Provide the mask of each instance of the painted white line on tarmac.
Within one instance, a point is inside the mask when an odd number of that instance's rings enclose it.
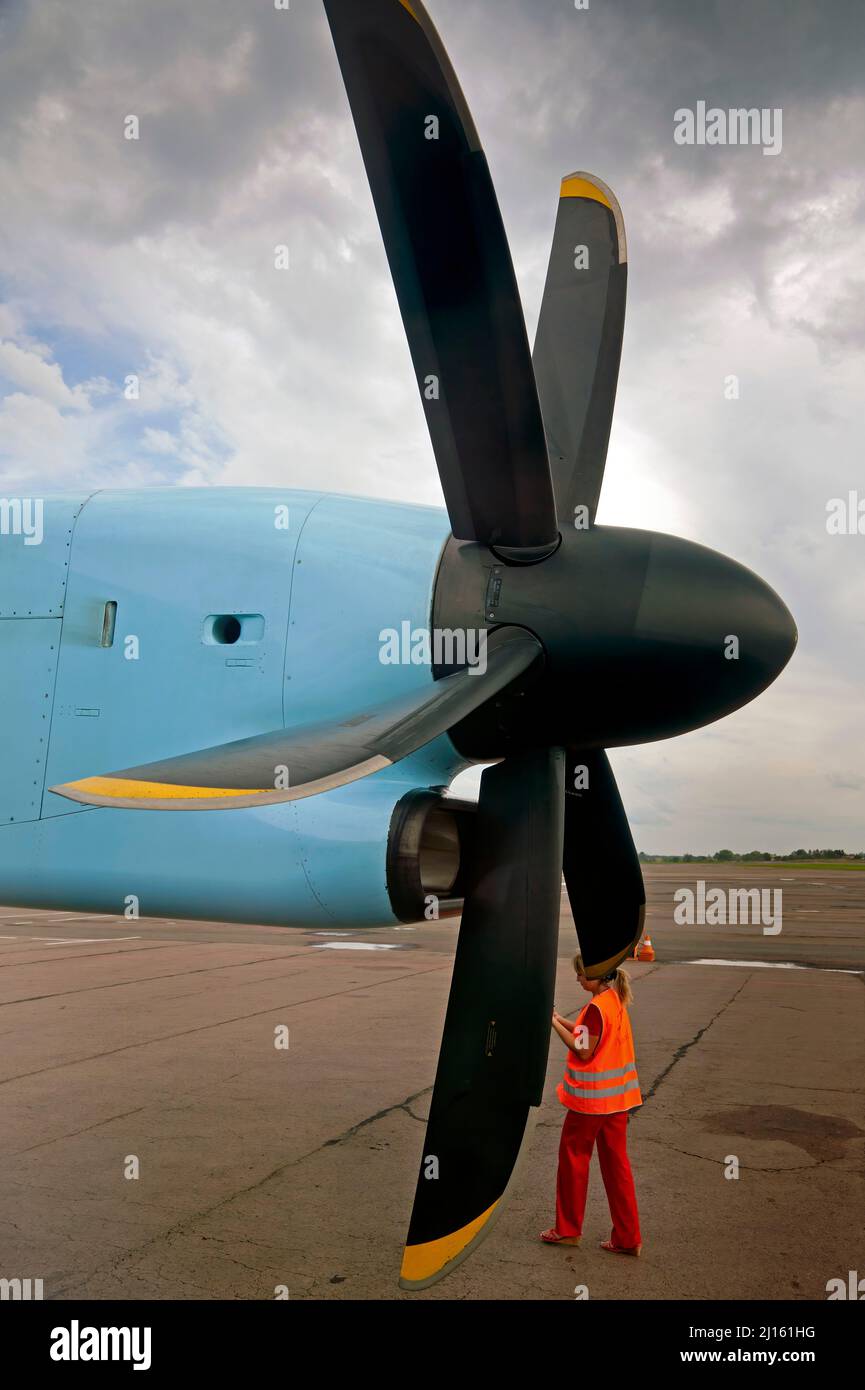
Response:
[[[64,923],[78,920],[110,923],[117,918],[100,914],[49,914],[24,917],[20,914],[13,913],[6,917],[0,916],[0,922],[5,923],[12,922],[29,925],[52,924]]]
[[[330,942],[313,945],[311,949],[322,949],[368,951],[403,949],[398,943],[377,943],[343,942],[332,941]]]
[[[712,959],[707,958],[688,961],[675,961],[668,964],[685,965],[718,966],[728,966],[746,968],[756,968],[797,970],[802,971],[817,971],[827,973],[845,973],[859,975],[864,971],[829,967],[811,967],[789,962],[776,962]]]
[[[24,936],[11,937],[2,939],[13,939],[21,941],[30,941],[45,946],[79,944],[105,944],[117,941],[124,941],[136,939],[141,939],[140,934],[120,937],[86,938],[44,938],[33,936],[28,937]]]

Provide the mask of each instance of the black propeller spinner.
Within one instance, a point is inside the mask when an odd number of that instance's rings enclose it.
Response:
[[[420,0],[324,0],[397,292],[452,528],[436,584],[435,627],[488,631],[487,672],[438,671],[431,687],[335,723],[285,730],[51,789],[87,804],[170,810],[239,807],[310,796],[382,769],[447,731],[460,751],[480,761],[498,761],[482,777],[477,826],[444,1032],[401,1279],[404,1288],[424,1288],[454,1268],[486,1234],[499,1211],[546,1077],[563,871],[587,974],[599,978],[627,956],[642,933],[645,897],[639,862],[605,748],[669,737],[715,720],[751,700],[780,673],[796,646],[795,624],[780,598],[750,571],[714,552],[667,535],[595,526],[619,368],[626,296],[627,254],[622,211],[609,187],[585,172],[564,178],[533,360],[503,224],[483,151],[449,59]],[[289,766],[288,788],[273,775]]]

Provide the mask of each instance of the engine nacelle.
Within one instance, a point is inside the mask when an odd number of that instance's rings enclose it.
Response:
[[[269,489],[158,489],[46,500],[43,544],[0,547],[0,666],[5,701],[0,726],[0,903],[117,915],[237,921],[285,926],[360,927],[422,919],[433,894],[445,914],[459,907],[457,842],[466,834],[459,802],[440,809],[443,789],[467,763],[445,734],[395,766],[354,784],[284,805],[205,811],[87,809],[50,791],[51,785],[279,728],[350,716],[432,682],[430,667],[382,662],[382,632],[429,629],[437,567],[449,532],[446,514],[436,509]]]
[[[439,899],[438,916],[450,915],[460,909],[461,864],[466,863],[471,807],[418,782],[436,782],[445,765],[435,768],[435,751],[426,753],[423,765],[409,758],[395,768],[322,795],[287,804],[227,811],[153,812],[92,809],[70,816],[50,817],[36,823],[6,826],[0,834],[0,900],[8,904],[146,918],[163,917],[229,921],[291,927],[359,928],[422,920],[431,894]],[[146,823],[146,839],[138,831]]]
[[[462,910],[468,866],[471,861],[477,804],[442,795],[437,789],[410,791],[397,805],[392,816],[387,853],[387,887],[393,911],[401,922],[457,916]]]

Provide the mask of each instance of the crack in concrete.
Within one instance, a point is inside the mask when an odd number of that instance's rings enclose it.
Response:
[[[140,1113],[148,1106],[139,1106],[127,1112],[121,1112],[103,1119],[74,1131],[55,1136],[44,1140],[20,1150],[7,1153],[0,1155],[0,1162],[26,1154],[55,1143],[62,1142],[79,1136],[100,1128],[104,1125],[112,1123],[116,1120]]]
[[[761,1173],[783,1174],[788,1173],[792,1174],[815,1169],[829,1163],[839,1162],[837,1158],[827,1158],[801,1164],[778,1167],[766,1167],[738,1162],[739,1170]],[[701,1154],[679,1148],[674,1145],[650,1136],[643,1136],[640,1142],[648,1142],[677,1153],[684,1156],[701,1160],[718,1166],[725,1167],[727,1163],[727,1159],[717,1159]]]
[[[722,1014],[733,1004],[743,990],[753,977],[749,975],[731,997],[704,1026],[697,1031],[693,1038],[676,1049],[670,1062],[656,1078],[647,1092],[643,1095],[643,1107],[651,1099],[676,1065],[681,1061],[691,1048],[698,1043]],[[632,1113],[637,1116],[642,1106]]]
[[[62,1142],[100,1128],[117,1120],[141,1113],[152,1107],[154,1101],[127,1111],[110,1116],[74,1131],[60,1134],[20,1150],[0,1154],[0,1164],[11,1158],[15,1158],[43,1147]],[[169,1113],[191,1109],[196,1095],[200,1091],[209,1089],[214,1083],[209,1081],[188,1091],[183,1098],[184,1103],[189,1096],[189,1104],[176,1102],[172,1104],[167,1103],[162,1107]],[[224,1086],[243,1074],[237,1071],[222,1079],[220,1084]]]
[[[854,1088],[830,1088],[822,1085],[818,1086],[808,1086],[801,1082],[794,1084],[774,1080],[770,1083],[772,1088],[791,1089],[798,1091],[814,1091],[820,1094],[838,1094],[846,1096],[858,1096],[865,1095],[865,1091]]]
[[[413,1114],[409,1108],[412,1102],[429,1093],[434,1089],[430,1086],[408,1097],[402,1102],[397,1103],[367,1117],[337,1137],[327,1140],[316,1150],[305,1156],[309,1157],[323,1149],[341,1144],[353,1137],[362,1129],[375,1122],[398,1110],[402,1110],[415,1120],[425,1123],[420,1117]]]
[[[415,1114],[407,1103],[404,1103],[402,1107],[411,1118],[421,1124],[426,1124],[427,1120],[423,1117]],[[426,1089],[430,1092],[434,1089],[430,1087]]]
[[[334,1138],[325,1141],[315,1148],[280,1165],[247,1186],[238,1188],[225,1196],[211,1206],[189,1213],[173,1225],[164,1229],[140,1244],[130,1246],[115,1260],[93,1266],[87,1278],[112,1273],[125,1262],[137,1259],[150,1249],[165,1241],[169,1242],[179,1235],[186,1234],[189,1228],[240,1198],[247,1196],[280,1175],[331,1147],[344,1143],[370,1124],[396,1111],[408,1112],[410,1104],[431,1091],[432,1087],[426,1088],[362,1120]],[[64,1289],[51,1297],[63,1297]]]

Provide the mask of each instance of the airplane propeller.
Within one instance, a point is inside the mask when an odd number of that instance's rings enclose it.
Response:
[[[639,862],[605,748],[659,738],[700,726],[746,703],[774,680],[795,649],[795,625],[778,595],[749,571],[716,553],[674,538],[595,526],[617,383],[625,310],[627,254],[622,211],[607,185],[583,171],[564,178],[535,348],[531,357],[510,253],[486,159],[450,61],[420,0],[324,0],[392,273],[453,533],[440,567],[435,611],[452,625],[459,615],[490,631],[487,672],[437,671],[432,688],[331,725],[290,729],[51,789],[88,804],[160,809],[214,809],[299,799],[373,773],[446,731],[465,756],[496,763],[481,776],[475,860],[470,864],[448,1008],[401,1279],[404,1288],[423,1288],[454,1268],[486,1234],[499,1211],[545,1083],[563,872],[588,976],[599,979],[629,955],[641,934],[646,899]],[[728,633],[741,644],[742,660],[724,660]],[[286,787],[272,776],[283,765],[290,771]]]

